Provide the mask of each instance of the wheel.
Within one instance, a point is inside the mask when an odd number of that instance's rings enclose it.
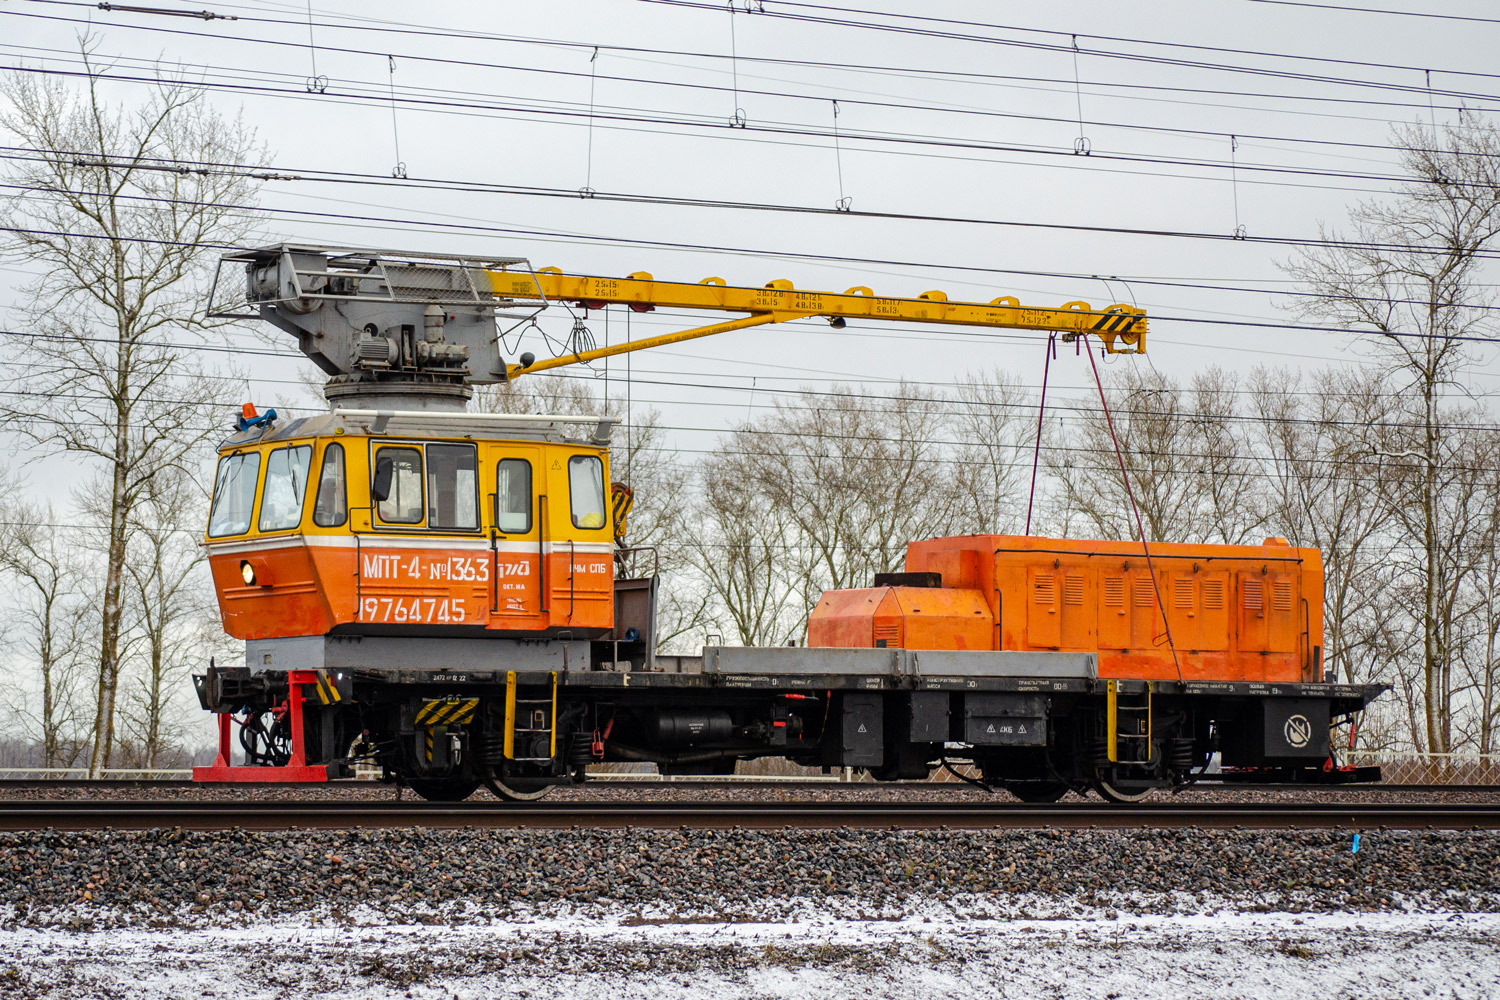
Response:
[[[1123,785],[1115,785],[1101,778],[1096,778],[1092,784],[1095,791],[1106,801],[1117,804],[1133,804],[1140,803],[1151,795],[1155,790],[1154,786],[1144,786],[1127,784]]]
[[[479,784],[478,780],[462,779],[411,778],[407,783],[412,790],[427,801],[440,802],[455,802],[467,799],[477,788]]]
[[[502,800],[518,802],[528,802],[540,800],[552,789],[552,783],[542,783],[520,779],[510,779],[506,781],[496,778],[487,778],[484,783],[491,792]]]
[[[1052,781],[1019,781],[1003,784],[1005,790],[1025,803],[1044,804],[1057,802],[1070,791],[1070,787],[1062,782]]]

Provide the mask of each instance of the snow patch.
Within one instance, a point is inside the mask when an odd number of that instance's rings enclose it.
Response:
[[[794,910],[761,919],[589,907],[452,923],[410,922],[370,908],[334,920],[325,914],[232,926],[132,928],[88,932],[31,927],[0,930],[0,985],[30,997],[108,996],[277,998],[316,995],[346,1000],[568,996],[593,1000],[865,995],[873,997],[1177,998],[1356,997],[1434,994],[1462,998],[1500,996],[1500,914],[1417,910],[1370,913],[1245,912],[1240,904],[1146,913],[1115,912],[1050,898],[1010,902],[1011,912],[984,911],[983,900],[917,905],[904,913],[851,915],[806,902]]]

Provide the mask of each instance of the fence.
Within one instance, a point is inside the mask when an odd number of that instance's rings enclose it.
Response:
[[[1404,751],[1351,751],[1340,754],[1343,763],[1359,766],[1380,765],[1383,781],[1388,784],[1435,784],[1459,786],[1500,785],[1500,754],[1454,753],[1433,754]]]

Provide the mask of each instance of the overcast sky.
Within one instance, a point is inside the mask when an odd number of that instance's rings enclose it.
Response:
[[[1472,110],[1500,106],[1500,78],[1493,74],[1500,10],[1480,0],[1276,2],[1269,0],[1038,3],[858,0],[736,5],[614,0],[501,3],[175,4],[240,18],[208,20],[98,10],[92,3],[13,0],[0,7],[0,46],[7,66],[76,70],[76,32],[91,29],[111,75],[148,77],[160,66],[213,86],[212,101],[256,127],[278,172],[356,174],[360,183],[272,181],[261,194],[266,240],[516,256],[571,271],[695,281],[712,274],[746,286],[786,277],[798,287],[911,295],[938,288],[957,300],[1016,295],[1026,304],[1137,302],[1152,315],[1148,363],[1180,378],[1204,369],[1370,363],[1371,352],[1354,337],[1203,321],[1291,322],[1272,293],[1287,286],[1275,263],[1291,251],[1257,238],[1303,238],[1343,224],[1349,203],[1390,189],[1392,122],[1455,122],[1458,92]],[[716,434],[797,386],[857,382],[876,394],[901,377],[942,386],[977,368],[1002,368],[1034,386],[1043,366],[1041,338],[952,329],[811,321],[737,333],[634,356],[632,403],[656,406],[686,453],[712,447]],[[315,405],[296,385],[298,363],[247,356],[255,399]],[[434,190],[431,181],[596,191],[596,198]],[[612,194],[812,208],[824,213],[624,203]],[[1479,394],[1495,388],[1495,351],[1480,352],[1467,382]],[[1054,373],[1056,387],[1083,387],[1088,365],[1065,352]],[[631,320],[635,337],[695,322],[660,313]],[[1325,9],[1329,6],[1404,7],[1469,20]],[[560,339],[571,319],[555,308],[541,322]],[[0,306],[14,302],[15,271],[0,272]],[[124,102],[139,99],[140,84],[110,84]],[[623,337],[624,313],[610,310],[609,340]],[[946,221],[860,217],[860,211],[942,218]],[[551,353],[535,335],[513,350]],[[411,183],[388,183],[399,161]],[[308,93],[311,77],[327,78],[323,93]],[[604,317],[588,321],[602,344]]]

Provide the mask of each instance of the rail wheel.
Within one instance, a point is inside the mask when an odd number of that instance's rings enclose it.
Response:
[[[1023,802],[1035,804],[1045,804],[1057,802],[1066,795],[1070,788],[1066,783],[1054,781],[1017,781],[1003,784],[1005,790]]]
[[[528,802],[540,800],[554,787],[551,782],[546,783],[513,778],[503,780],[491,777],[485,779],[485,786],[499,798],[507,801]]]
[[[1142,802],[1155,790],[1155,786],[1126,783],[1115,784],[1097,776],[1091,784],[1095,791],[1106,801],[1117,804],[1134,804]]]
[[[466,799],[476,790],[479,784],[478,780],[458,779],[410,778],[407,783],[417,794],[427,801],[442,802],[454,802]]]

